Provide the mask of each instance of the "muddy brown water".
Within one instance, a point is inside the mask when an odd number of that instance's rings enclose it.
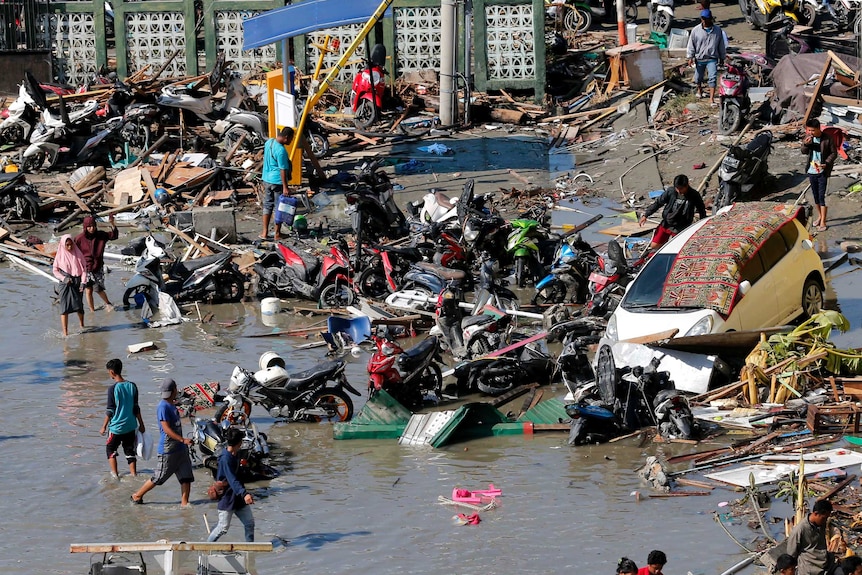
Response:
[[[258,556],[259,573],[319,572],[328,573],[430,573],[613,572],[617,558],[626,554],[642,565],[650,549],[663,549],[670,558],[667,573],[718,573],[742,557],[712,519],[719,503],[739,496],[722,488],[706,497],[652,498],[633,472],[646,455],[658,451],[652,444],[640,448],[632,439],[605,446],[569,448],[562,433],[482,439],[441,449],[399,446],[395,440],[333,441],[330,424],[281,424],[257,409],[252,415],[273,443],[274,464],[283,472],[276,480],[253,486],[258,541],[274,541],[275,552]],[[203,516],[216,521],[215,504],[205,498],[210,477],[198,470],[190,509],[179,509],[179,488],[173,481],[149,493],[143,506],[130,505],[129,496],[153,470],[154,461],[140,462],[141,476],[110,480],[100,430],[108,381],[104,368],[106,359],[122,357],[127,377],[138,383],[146,424],[154,431],[158,382],[170,375],[182,385],[213,380],[226,384],[234,364],[254,368],[261,353],[272,349],[286,357],[291,370],[305,370],[323,357],[322,349],[295,350],[305,339],[246,337],[272,331],[261,322],[258,303],[201,307],[201,313],[214,312],[214,321],[204,324],[193,322],[157,330],[140,327],[136,311],[101,311],[86,316],[88,327],[82,334],[75,326],[67,339],[60,337],[58,319],[45,280],[0,263],[0,278],[5,294],[0,311],[3,356],[0,372],[5,398],[0,449],[3,500],[7,515],[0,539],[0,573],[86,573],[88,557],[68,554],[70,543],[117,541],[202,540],[206,537]],[[465,510],[438,504],[438,496],[451,494],[453,488],[482,489],[491,483],[504,490],[500,508],[480,513],[479,526],[455,526],[452,516]],[[366,353],[348,363],[348,380],[364,391]],[[115,301],[129,272],[114,266],[106,281]],[[127,356],[127,345],[152,340],[158,350]],[[281,329],[309,321],[280,314],[275,320]],[[755,534],[743,526],[731,526],[738,538],[750,540]],[[241,526],[234,525],[225,540],[241,539]],[[546,388],[546,396],[564,394],[561,386]],[[673,446],[666,453],[685,452],[689,446]]]

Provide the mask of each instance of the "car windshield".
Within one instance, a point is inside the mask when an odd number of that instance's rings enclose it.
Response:
[[[662,296],[663,286],[672,265],[677,254],[666,254],[658,253],[650,259],[633,282],[622,305],[624,309],[635,309],[656,306]]]

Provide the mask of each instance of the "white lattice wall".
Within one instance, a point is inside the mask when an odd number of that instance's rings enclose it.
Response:
[[[531,79],[535,77],[536,67],[534,48],[533,19],[533,9],[531,5],[495,5],[486,7],[488,75],[490,79]]]
[[[349,45],[362,29],[362,25],[358,24],[310,33],[307,37],[306,53],[308,70],[303,70],[304,73],[310,75],[314,70],[319,58],[319,50],[311,45],[316,44],[322,45],[326,35],[330,35],[330,46],[336,38],[340,43],[340,47],[337,51],[328,53],[324,58],[321,77],[325,77],[325,71],[335,65],[343,53],[345,48]],[[362,59],[365,54],[365,46],[363,41],[350,59],[351,64],[344,67],[336,78],[336,82],[350,84],[362,65]]]
[[[259,14],[259,11],[244,11],[233,10],[215,12],[216,20],[216,35],[218,50],[224,50],[226,60],[234,62],[236,70],[246,73],[254,71],[259,64],[275,65],[277,56],[276,51],[277,44],[270,44],[265,47],[248,51],[242,51],[243,39],[243,21]]]
[[[96,70],[96,57],[94,15],[90,13],[67,13],[59,14],[42,15],[41,25],[47,33],[46,45],[52,48],[54,76],[60,80],[73,85],[81,85],[88,81],[91,76]]]
[[[395,9],[395,27],[397,68],[397,73],[401,75],[406,72],[427,69],[438,70],[440,65],[441,23],[441,8],[437,7],[407,7]]]
[[[127,42],[128,74],[132,74],[148,64],[154,69],[160,68],[179,48],[179,53],[170,63],[162,75],[163,77],[182,76],[186,75],[185,46],[185,21],[182,12],[150,12],[148,13],[131,13],[125,15]]]

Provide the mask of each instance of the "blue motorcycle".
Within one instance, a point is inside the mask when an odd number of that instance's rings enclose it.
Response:
[[[565,237],[560,244],[557,249],[550,273],[538,282],[535,287],[536,291],[530,302],[534,305],[568,303],[585,303],[589,296],[589,276],[597,263],[598,255],[588,243],[582,239],[578,232]]]

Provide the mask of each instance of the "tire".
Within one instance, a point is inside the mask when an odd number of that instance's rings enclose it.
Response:
[[[224,270],[215,274],[214,280],[215,284],[215,301],[220,302],[234,303],[239,302],[243,299],[245,288],[244,289],[245,278],[237,272]]]
[[[143,151],[149,147],[151,139],[150,125],[142,125],[135,122],[128,122],[123,127],[121,131],[122,138],[129,143],[132,148],[137,148]]]
[[[799,16],[800,22],[807,26],[814,26],[816,22],[817,18],[817,13],[815,8],[812,4],[805,2],[801,5]]]
[[[228,419],[228,415],[229,413],[228,409],[230,406],[226,401],[218,408],[213,418],[219,423],[223,421]],[[250,418],[252,407],[251,403],[243,399],[242,407],[242,411],[244,412],[247,419]]]
[[[567,287],[565,283],[559,280],[554,280],[549,284],[538,290],[536,292],[531,300],[531,305],[538,305],[559,304],[566,301],[567,291]]]
[[[652,19],[652,30],[666,35],[669,31],[672,24],[672,19],[668,13],[657,9],[653,14]]]
[[[526,272],[527,264],[526,259],[522,257],[515,258],[515,265],[514,276],[516,285],[520,288],[523,288],[526,282]]]
[[[420,378],[421,383],[420,388],[426,390],[433,390],[439,397],[442,391],[442,387],[443,381],[442,372],[438,364],[432,363],[426,367]]]
[[[307,137],[308,143],[313,154],[318,159],[323,159],[328,155],[330,147],[329,142],[325,135],[315,132],[307,132]]]
[[[803,312],[801,317],[803,321],[808,319],[823,309],[823,290],[818,280],[812,277],[807,279],[804,285],[802,293],[802,306]]]
[[[718,126],[719,132],[723,135],[730,135],[740,128],[742,117],[742,113],[738,105],[732,102],[727,102],[722,104],[719,113]]]
[[[381,266],[372,266],[366,268],[360,275],[358,280],[359,292],[363,295],[373,299],[382,299],[390,293],[390,287],[386,279],[385,273]]]
[[[225,151],[230,152],[245,134],[245,138],[239,150],[244,150],[250,152],[254,152],[254,138],[251,132],[243,127],[234,126],[226,131],[223,137]]]
[[[713,214],[725,207],[732,204],[735,200],[735,194],[732,193],[728,184],[720,184],[719,191],[713,203]]]
[[[324,388],[316,393],[311,400],[311,404],[315,407],[324,405],[327,411],[332,410],[332,417],[309,416],[309,420],[315,422],[342,422],[350,420],[353,415],[354,407],[352,401],[345,392],[339,389],[329,388]]]
[[[39,202],[38,197],[28,193],[20,194],[15,196],[14,215],[18,220],[31,221],[35,221],[38,219],[39,211]]]
[[[468,345],[467,354],[469,358],[474,359],[486,355],[492,351],[492,347],[484,336],[480,336]]]
[[[361,99],[354,114],[354,124],[359,128],[368,128],[376,122],[378,118],[378,111],[376,107],[370,99]]]
[[[40,149],[38,152],[28,157],[23,157],[23,152],[20,161],[21,169],[26,173],[31,173],[41,168],[45,161],[46,157],[46,153]]]
[[[638,8],[637,4],[633,2],[628,2],[630,3],[626,3],[625,10],[625,16],[626,22],[631,24],[636,23],[638,16]]]
[[[24,132],[22,126],[16,123],[5,128],[0,133],[0,144],[16,144],[24,142]]]
[[[333,283],[324,287],[320,293],[318,304],[321,309],[342,308],[351,305],[355,302],[356,297],[352,289],[349,285],[342,283]]]
[[[145,294],[149,289],[143,286],[138,286],[133,288],[129,288],[125,290],[122,300],[124,308],[128,309],[133,306],[137,309],[137,302],[134,301],[135,296],[138,294]],[[130,306],[130,301],[134,302]]]

